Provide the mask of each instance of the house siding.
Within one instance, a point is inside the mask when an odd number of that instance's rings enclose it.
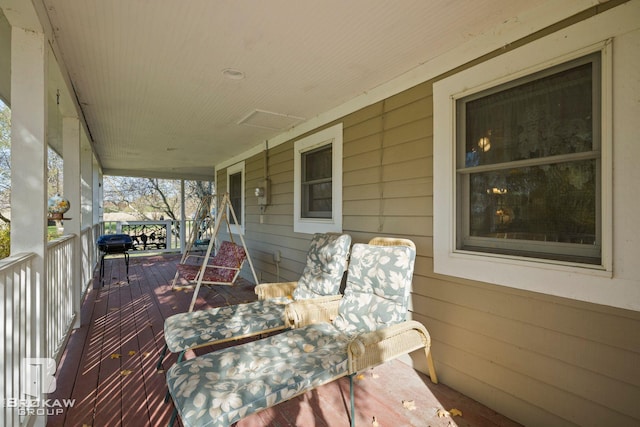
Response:
[[[353,236],[354,242],[365,242],[375,235],[390,235],[412,239],[417,245],[417,258],[411,297],[411,317],[425,324],[433,339],[432,350],[439,378],[442,382],[515,420],[527,425],[562,426],[639,425],[640,419],[640,312],[621,309],[436,274],[433,267],[433,117],[432,82],[427,82],[366,107],[314,131],[342,122],[344,127],[343,156],[343,230]],[[293,233],[293,140],[268,149],[268,171],[271,182],[271,203],[261,217],[253,190],[264,177],[264,153],[246,159],[246,238],[261,281],[296,280],[302,270],[310,235]],[[419,370],[427,372],[422,356],[405,359]],[[226,171],[217,171],[218,188],[226,189]],[[282,260],[277,271],[272,258],[275,251],[281,251]],[[632,91],[638,91],[637,69]],[[638,47],[640,38],[636,35],[633,43]]]

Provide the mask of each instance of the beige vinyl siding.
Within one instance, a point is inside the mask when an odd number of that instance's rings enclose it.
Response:
[[[432,335],[432,349],[437,371],[441,382],[524,424],[532,426],[628,426],[640,423],[640,313],[604,306],[435,274],[433,268],[433,129],[432,82],[426,82],[397,95],[371,105],[326,126],[342,121],[344,128],[343,155],[343,229],[357,242],[365,242],[375,235],[390,235],[411,238],[417,245],[417,259],[411,297],[411,316],[425,325]],[[264,153],[246,159],[246,236],[256,268],[264,281],[275,280],[274,250],[281,250],[280,279],[296,280],[302,270],[310,235],[293,233],[293,140],[269,149],[269,174],[271,181],[271,202],[261,222],[253,190],[264,175]],[[426,372],[422,355],[406,360]],[[218,188],[226,188],[226,171],[218,172]]]

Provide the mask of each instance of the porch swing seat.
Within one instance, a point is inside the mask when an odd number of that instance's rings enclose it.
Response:
[[[243,265],[247,258],[246,250],[241,246],[229,241],[223,241],[213,257],[210,257],[208,262],[204,267],[204,272],[201,283],[208,285],[233,285],[235,282]],[[191,255],[184,263],[178,264],[177,268],[179,276],[191,283],[197,282],[201,271],[203,267],[201,263],[195,264],[188,263],[190,258],[201,260],[202,256]]]

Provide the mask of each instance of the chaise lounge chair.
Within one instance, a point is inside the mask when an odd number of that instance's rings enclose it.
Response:
[[[343,276],[346,270],[351,242],[351,236],[344,234],[318,234],[314,235],[311,241],[304,270],[300,279],[296,282],[261,284],[255,287],[259,300],[249,303],[176,314],[166,319],[164,325],[164,334],[166,343],[156,369],[161,369],[163,360],[167,350],[179,354],[179,362],[187,350],[282,330],[287,327],[284,316],[285,306],[294,301],[309,301],[332,300],[340,298],[340,288]]]
[[[311,317],[305,311],[308,307],[293,303],[287,306],[287,316],[290,322],[302,321],[295,328],[274,336],[200,356],[174,365],[167,373],[168,388],[176,409],[171,425],[179,413],[184,426],[227,426],[251,414],[283,402],[314,388],[348,375],[351,379],[359,371],[421,348],[425,349],[431,380],[436,383],[437,379],[430,354],[430,337],[423,325],[415,321],[405,321],[406,317],[416,249],[411,241],[397,239],[388,246],[353,244],[344,299],[325,304],[336,308],[322,311],[332,312],[333,321],[305,324],[304,319]],[[351,423],[355,423],[353,387],[351,382]]]

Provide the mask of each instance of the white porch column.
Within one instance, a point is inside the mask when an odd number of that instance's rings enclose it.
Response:
[[[81,166],[81,229],[83,230],[89,227],[93,226],[93,210],[94,212],[93,188],[94,184],[93,179],[93,155],[90,144],[84,132],[81,132],[81,158],[80,160]]]
[[[12,118],[11,141],[11,180],[12,184],[11,201],[11,253],[29,252],[36,253],[32,265],[32,276],[35,284],[26,318],[29,324],[28,336],[20,337],[28,343],[28,357],[45,357],[45,303],[47,232],[47,89],[48,51],[44,34],[14,26],[11,33],[11,110]],[[43,427],[46,423],[46,416],[37,416],[34,424]]]
[[[101,222],[103,218],[103,214],[102,210],[103,204],[103,191],[102,186],[103,180],[101,171],[96,160],[94,158],[93,177],[93,223],[96,224]]]
[[[185,182],[183,178],[180,182],[181,194],[181,203],[180,226],[180,251],[183,255],[185,253],[186,243],[186,220],[185,197]]]
[[[80,152],[81,174],[81,232],[87,233],[86,239],[81,240],[82,256],[82,262],[81,267],[83,276],[82,279],[83,286],[87,285],[91,282],[93,269],[96,263],[95,251],[93,249],[95,242],[97,236],[93,234],[93,218],[94,206],[93,181],[94,159],[93,153],[85,132],[81,130],[81,154]],[[79,304],[82,305],[82,300]]]
[[[62,126],[63,151],[62,156],[64,160],[64,196],[70,203],[70,210],[64,215],[70,219],[64,220],[64,235],[75,234],[73,256],[71,268],[72,272],[70,280],[73,280],[72,287],[72,304],[75,315],[74,328],[80,327],[80,315],[81,303],[80,298],[83,288],[82,267],[81,216],[81,207],[82,201],[81,197],[80,132],[80,121],[75,117],[63,117]]]

